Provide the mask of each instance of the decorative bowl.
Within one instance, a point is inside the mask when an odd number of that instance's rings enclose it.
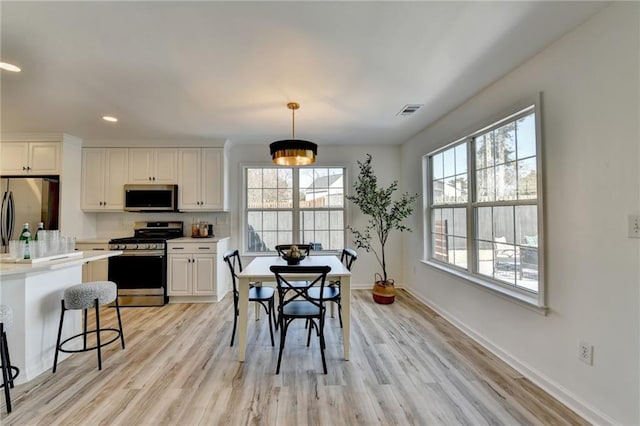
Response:
[[[295,258],[289,257],[285,255],[282,255],[282,258],[286,261],[288,265],[298,265],[302,259],[303,260],[305,257],[305,255],[301,255],[300,257]]]

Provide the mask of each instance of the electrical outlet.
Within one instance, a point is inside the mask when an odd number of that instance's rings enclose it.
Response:
[[[589,365],[593,365],[593,346],[586,342],[580,340],[579,344],[578,359],[585,363]]]
[[[640,238],[640,215],[629,215],[628,218],[628,237],[631,238]]]

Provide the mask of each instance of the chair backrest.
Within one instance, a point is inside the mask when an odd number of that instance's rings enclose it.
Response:
[[[284,255],[286,251],[290,250],[290,249],[292,245],[296,245],[297,246],[299,251],[303,253],[307,257],[310,253],[312,245],[308,244],[283,244],[281,245],[276,245],[275,248],[279,256],[280,256]]]
[[[355,250],[349,248],[345,248],[342,252],[341,258],[341,262],[346,266],[349,271],[351,271],[352,266],[355,261],[357,258],[357,254]]]
[[[290,266],[278,265],[273,265],[269,268],[275,275],[279,297],[281,307],[295,300],[303,300],[308,301],[321,308],[323,302],[322,296],[327,274],[331,271],[331,266],[304,266],[294,265]],[[313,299],[309,298],[307,290],[313,286],[317,286],[320,290],[320,299]],[[287,274],[303,274],[307,275],[305,285],[301,285],[299,278],[291,281],[285,276]],[[293,297],[284,297],[285,292],[288,296],[293,293]],[[290,283],[295,282],[295,285]]]
[[[227,251],[223,253],[223,258],[229,267],[231,275],[232,282],[234,295],[238,295],[237,284],[236,280],[237,278],[237,272],[242,272],[242,266],[240,257],[238,249],[232,249]]]

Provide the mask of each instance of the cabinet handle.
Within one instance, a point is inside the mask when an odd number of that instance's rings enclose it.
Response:
[[[155,179],[157,178],[153,177],[153,181],[157,180]]]
[[[101,202],[100,200],[99,205],[102,206],[103,204],[102,200]]]
[[[107,204],[106,200],[104,203],[103,201],[103,205],[106,206]]]
[[[29,166],[27,166],[27,170],[31,170],[31,167]]]
[[[98,251],[105,250],[104,248],[92,248],[93,251]]]
[[[22,168],[23,171],[26,171],[27,169],[26,165],[25,167],[24,165]]]
[[[198,247],[199,250],[209,250],[212,248],[210,247]]]
[[[173,247],[170,249],[175,250],[182,250],[186,247]]]

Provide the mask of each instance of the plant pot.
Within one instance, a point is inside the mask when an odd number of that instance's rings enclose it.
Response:
[[[376,303],[381,304],[389,304],[393,303],[395,299],[396,291],[394,283],[394,280],[390,279],[385,282],[380,275],[376,273],[376,281],[375,281],[372,294],[373,294],[373,299]]]

